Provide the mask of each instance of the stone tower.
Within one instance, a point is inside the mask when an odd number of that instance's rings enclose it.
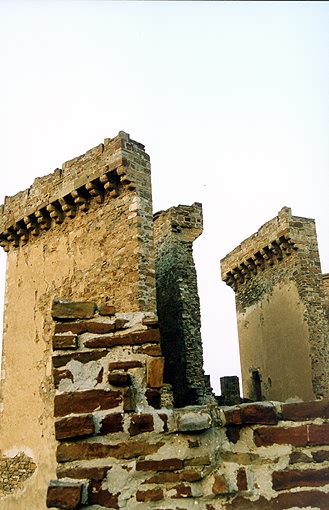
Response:
[[[326,276],[322,276],[314,220],[292,216],[290,208],[284,207],[275,218],[266,223],[253,235],[244,241],[221,261],[222,278],[235,292],[242,375],[244,396],[255,400],[284,400],[296,397],[304,400],[329,396],[328,369],[329,323],[326,313],[325,288]]]

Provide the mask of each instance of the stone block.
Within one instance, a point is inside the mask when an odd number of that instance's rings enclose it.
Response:
[[[154,423],[153,416],[150,414],[143,413],[141,414],[136,414],[131,416],[129,429],[128,429],[130,436],[134,436],[139,434],[141,433],[150,432],[154,430]]]
[[[55,334],[53,337],[53,350],[68,349],[77,349],[77,336],[73,334]]]
[[[56,481],[52,481],[49,486],[47,491],[47,495],[46,504],[48,508],[56,507],[62,510],[76,510],[80,508],[82,492],[82,484],[65,482]]]
[[[212,422],[211,417],[208,413],[204,412],[196,411],[195,412],[191,411],[192,412],[185,412],[177,413],[176,416],[177,430],[181,432],[201,432],[210,428]]]
[[[67,369],[61,369],[63,370],[57,369],[53,369],[53,376],[55,388],[58,388],[59,384],[60,384],[61,380],[70,379],[72,382],[73,380],[73,374]]]
[[[131,459],[142,456],[150,455],[156,453],[164,444],[163,440],[155,443],[149,443],[146,441],[139,441],[129,440],[129,441],[113,444],[93,443],[86,441],[64,442],[59,444],[57,448],[57,462],[69,462],[79,460],[88,460],[108,458],[112,457],[118,459]],[[164,466],[168,462],[164,461]]]
[[[103,480],[108,472],[111,468],[111,466],[94,467],[68,466],[60,464],[57,469],[57,474],[56,472],[58,478],[84,479],[95,480]]]
[[[182,484],[180,485],[174,486],[173,489],[177,492],[171,497],[175,499],[178,498],[189,498],[193,497],[191,486]]]
[[[147,360],[147,386],[151,388],[158,388],[162,387],[163,383],[164,357],[156,357]]]
[[[119,432],[123,431],[123,414],[121,413],[111,413],[103,417],[101,424],[100,433],[101,434],[105,434]]]
[[[238,491],[244,491],[248,490],[248,486],[246,470],[243,468],[239,468],[237,474],[236,480],[237,486]]]
[[[123,403],[123,408],[125,412],[134,411],[135,411],[136,407],[136,391],[134,387],[130,386],[124,390]]]
[[[221,494],[225,494],[229,493],[229,487],[224,475],[220,474],[215,474],[214,477],[214,482],[212,486],[212,493],[215,495]]]
[[[247,404],[236,407],[229,409],[225,409],[224,412],[226,423],[227,425],[254,424],[269,424],[267,425],[277,424],[278,420],[275,408],[272,404],[256,404]]]
[[[76,352],[64,355],[57,356],[53,356],[52,361],[55,368],[61,367],[66,365],[69,361],[73,360],[78,361],[81,363],[88,363],[91,361],[96,361],[107,355],[108,351],[104,350],[102,351],[78,352]]]
[[[160,339],[159,330],[143,330],[145,331],[134,332],[123,335],[117,335],[105,337],[97,337],[89,339],[85,342],[85,346],[91,348],[107,348],[119,345],[139,345],[149,343],[158,343]]]
[[[309,440],[308,444],[311,446],[329,445],[329,423],[325,423],[323,424],[310,424],[308,429],[309,431]]]
[[[109,370],[125,370],[142,367],[143,365],[140,361],[136,360],[125,360],[127,361],[123,361],[111,362],[109,365]]]
[[[54,409],[55,416],[64,416],[73,413],[89,413],[98,410],[112,409],[118,406],[122,401],[122,396],[120,391],[110,390],[111,391],[101,390],[89,390],[85,391],[65,393],[55,396],[55,411]]]
[[[93,302],[69,302],[57,300],[53,302],[51,314],[52,313],[52,318],[61,320],[66,319],[88,319],[93,317],[95,313],[96,309],[96,304]]]
[[[150,389],[148,388],[145,393],[145,395],[147,399],[148,404],[156,409],[160,409],[161,405],[161,394],[159,390],[157,389]]]
[[[282,418],[285,420],[300,421],[305,420],[309,420],[317,418],[322,418],[326,419],[329,418],[329,400],[321,400],[321,401],[290,403],[282,404]]]
[[[57,440],[61,440],[76,437],[92,435],[94,432],[93,416],[90,414],[88,415],[74,416],[55,421],[55,436]]]
[[[295,446],[306,446],[308,443],[308,431],[306,426],[299,426],[295,427],[286,428],[280,427],[266,427],[258,428],[254,430],[254,441],[257,446],[269,446],[275,444],[289,444]]]
[[[116,311],[116,310],[115,306],[110,305],[106,304],[101,304],[99,307],[99,315],[104,316],[111,316],[115,315]]]
[[[329,467],[321,469],[301,469],[274,471],[272,475],[272,483],[273,489],[278,490],[283,490],[290,489],[296,487],[304,487],[309,486],[314,487],[318,487],[326,485],[329,483]]]
[[[329,461],[329,450],[322,450],[318,451],[312,452],[312,458],[313,458],[315,462],[320,463],[327,461]]]
[[[142,490],[137,490],[136,495],[136,500],[139,502],[149,502],[162,500],[164,496],[163,493],[163,489],[159,488],[154,488],[156,489]]]

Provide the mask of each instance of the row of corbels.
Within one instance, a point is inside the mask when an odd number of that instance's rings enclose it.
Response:
[[[243,284],[246,280],[250,280],[252,276],[257,274],[257,272],[262,271],[268,266],[272,266],[276,260],[278,261],[282,260],[284,256],[289,256],[293,251],[298,249],[297,247],[288,234],[284,234],[272,242],[241,263],[236,267],[227,273],[223,279],[223,281],[235,291],[237,290],[239,284]]]
[[[119,169],[114,170],[109,173],[105,173],[99,178],[93,181],[89,182],[84,186],[55,201],[25,217],[3,232],[0,236],[0,244],[7,253],[11,245],[16,247],[27,242],[30,236],[38,236],[41,230],[49,230],[53,221],[56,224],[62,223],[66,217],[73,218],[78,211],[88,211],[90,204],[90,200],[93,199],[99,203],[103,202],[105,194],[109,194],[113,199],[119,195],[119,187],[120,183],[127,184],[132,188],[132,184],[127,178],[125,173]]]

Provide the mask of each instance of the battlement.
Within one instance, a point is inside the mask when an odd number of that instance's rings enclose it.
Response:
[[[56,224],[62,223],[66,217],[71,218],[75,217],[78,212],[88,210],[91,201],[102,203],[106,194],[113,199],[118,196],[124,186],[131,190],[138,188],[145,191],[145,180],[143,174],[137,170],[135,163],[137,159],[144,172],[150,173],[149,157],[145,152],[143,145],[131,139],[128,133],[121,131],[114,139],[106,138],[103,143],[89,150],[84,154],[64,163],[61,169],[57,169],[52,173],[40,178],[36,178],[33,184],[26,190],[18,193],[12,197],[5,197],[5,202],[0,208],[0,244],[6,252],[13,246],[23,245],[34,237],[39,235],[41,231],[49,229]]]

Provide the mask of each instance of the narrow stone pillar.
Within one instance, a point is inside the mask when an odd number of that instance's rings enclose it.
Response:
[[[202,205],[195,202],[192,206],[185,206],[181,205],[158,213],[154,216],[154,227],[156,262],[157,307],[161,334],[162,349],[165,360],[165,382],[172,384],[175,403],[177,407],[185,406],[191,404],[200,404],[212,400],[211,390],[203,371],[203,355],[201,335],[200,305],[198,293],[196,272],[193,258],[192,243],[202,232],[203,228],[202,217]]]
[[[264,224],[257,232],[244,241],[221,261],[222,278],[235,292],[241,363],[244,397],[256,400],[283,400],[296,397],[307,400],[329,396],[328,352],[329,338],[329,322],[326,314],[325,285],[326,279],[322,276],[314,219],[292,216],[290,208],[284,207],[275,218]]]

